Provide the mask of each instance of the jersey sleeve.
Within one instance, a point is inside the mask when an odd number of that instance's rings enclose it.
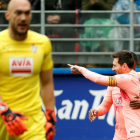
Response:
[[[109,76],[106,76],[99,74],[96,73],[88,70],[89,69],[83,68],[85,67],[76,66],[76,67],[81,74],[86,78],[96,83],[103,85],[109,86]]]
[[[94,72],[90,71],[87,69],[83,67],[77,66],[75,66],[82,75],[86,78],[96,83],[103,85],[115,87],[118,87],[125,91],[127,91],[129,86],[130,87],[131,87],[132,81],[132,79],[131,75],[127,74],[121,74],[113,76],[103,76],[105,75],[98,74]]]
[[[116,75],[114,76],[117,82],[117,87],[121,88],[122,90],[127,91],[127,89],[130,89],[128,88],[132,86],[132,79],[131,75],[125,74],[118,74],[120,75]]]
[[[44,47],[43,45],[44,53],[44,58],[42,66],[42,69],[40,70],[44,71],[48,70],[52,68],[53,68],[53,61],[51,56],[52,50],[52,45],[50,40],[48,39],[50,38],[45,37],[44,42]]]
[[[109,110],[113,103],[112,96],[112,90],[111,89],[113,88],[109,87],[107,89],[107,93],[104,98],[101,104],[97,107],[98,113],[97,112],[97,117],[100,116],[102,116],[106,114]]]

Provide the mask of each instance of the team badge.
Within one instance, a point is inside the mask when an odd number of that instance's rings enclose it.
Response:
[[[14,57],[10,58],[10,75],[17,76],[28,76],[32,74],[33,70],[33,59],[34,58],[30,57],[25,58],[27,57],[13,58]]]
[[[33,45],[32,47],[31,45],[31,49],[33,53],[36,53],[37,49],[37,47]]]

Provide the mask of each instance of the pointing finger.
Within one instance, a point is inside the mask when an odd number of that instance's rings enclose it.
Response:
[[[66,64],[70,67],[74,66],[70,64]]]

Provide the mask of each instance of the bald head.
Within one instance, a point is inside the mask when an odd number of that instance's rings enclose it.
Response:
[[[10,0],[10,2],[9,2],[7,10],[11,12],[12,11],[16,8],[20,7],[21,6],[25,7],[23,6],[27,7],[26,6],[31,8],[31,4],[30,4],[29,0]]]
[[[8,5],[8,8],[6,13],[5,14],[6,19],[9,21],[9,30],[12,38],[17,40],[21,40],[25,38],[26,38],[28,29],[29,29],[30,22],[32,17],[31,9],[31,5],[29,1],[30,0],[11,0]]]

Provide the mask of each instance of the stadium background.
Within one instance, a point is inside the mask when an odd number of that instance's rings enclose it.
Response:
[[[38,32],[42,34],[46,34],[47,30],[53,28],[56,32],[49,35],[53,48],[52,57],[54,61],[54,79],[56,103],[56,113],[57,119],[55,140],[112,140],[114,133],[115,120],[114,119],[114,112],[113,108],[104,116],[96,118],[94,122],[91,123],[88,119],[88,111],[92,108],[96,108],[101,102],[103,98],[106,91],[106,86],[102,86],[94,83],[86,79],[80,75],[75,75],[71,74],[70,70],[67,66],[67,63],[73,64],[77,64],[86,67],[95,72],[107,75],[111,75],[115,74],[111,69],[112,64],[112,60],[110,56],[114,51],[118,51],[124,49],[131,51],[134,51],[137,55],[139,61],[140,53],[139,32],[135,36],[135,27],[139,28],[140,24],[133,23],[134,15],[140,12],[133,10],[133,0],[130,0],[130,5],[129,9],[124,11],[102,10],[94,11],[96,10],[54,10],[45,10],[45,0],[40,0],[41,10],[32,10],[33,14],[33,18],[30,28],[31,29]],[[47,14],[57,14],[68,15],[75,15],[75,20],[73,24],[69,24],[65,23],[61,24],[47,24],[45,19]],[[121,13],[128,14],[130,19],[130,24],[121,24],[109,18],[104,19],[97,15],[118,14],[116,13]],[[0,10],[0,30],[4,30],[8,25],[4,18],[3,19],[4,10]],[[121,31],[127,28],[129,32],[127,37],[121,36]],[[139,62],[136,70],[139,71]],[[96,18],[92,18],[95,16],[96,14]]]

